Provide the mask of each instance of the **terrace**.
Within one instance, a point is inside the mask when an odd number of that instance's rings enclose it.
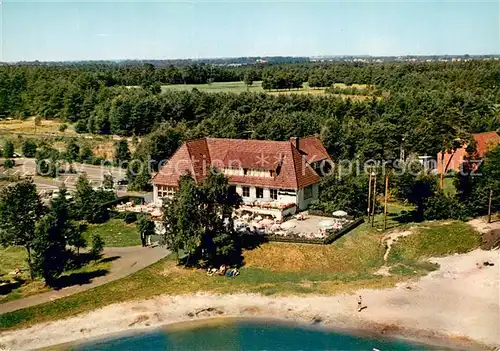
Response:
[[[297,207],[295,203],[289,203],[285,204],[277,201],[262,199],[244,199],[238,210],[236,210],[236,214],[240,214],[245,211],[249,213],[267,216],[271,216],[273,219],[281,221],[287,216],[295,214],[297,211]]]
[[[351,227],[356,222],[345,215],[337,217],[326,217],[309,215],[303,212],[284,222],[279,219],[246,211],[240,208],[239,212],[234,214],[235,229],[243,233],[265,235],[271,240],[278,241],[293,241],[322,243],[334,234]]]

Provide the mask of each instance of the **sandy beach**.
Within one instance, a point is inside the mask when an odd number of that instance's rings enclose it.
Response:
[[[500,298],[499,294],[500,266],[499,250],[489,251],[476,250],[465,254],[433,259],[441,268],[420,279],[401,283],[391,289],[375,290],[360,290],[356,294],[328,296],[280,296],[274,297],[246,294],[224,295],[202,294],[175,296],[161,296],[146,300],[116,304],[63,320],[40,324],[25,329],[3,332],[0,336],[0,349],[14,350],[39,348],[89,338],[101,337],[107,334],[162,326],[167,324],[219,317],[263,317],[310,323],[314,322],[328,327],[358,329],[373,333],[404,336],[422,341],[443,342],[449,345],[479,349],[491,349],[500,347]],[[366,309],[357,313],[357,294],[361,294]],[[494,266],[483,266],[484,261],[493,262]]]

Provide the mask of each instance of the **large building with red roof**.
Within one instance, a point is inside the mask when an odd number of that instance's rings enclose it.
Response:
[[[467,150],[467,145],[465,145],[460,148],[444,153],[444,168],[443,166],[442,157],[442,152],[439,152],[437,156],[437,169],[438,173],[442,173],[443,169],[445,174],[451,170],[460,171],[462,163],[470,156],[474,156],[475,159],[482,159],[488,150],[495,147],[500,144],[500,137],[496,131],[490,131],[492,132],[474,133],[472,136],[476,144],[476,151],[475,155],[468,155]]]
[[[185,141],[168,161],[153,178],[155,204],[160,205],[162,198],[172,196],[176,191],[180,176],[189,172],[197,182],[202,182],[212,167],[216,168],[227,176],[231,185],[235,187],[236,192],[242,196],[244,203],[263,203],[294,204],[301,210],[306,209],[311,201],[318,197],[321,167],[329,167],[331,159],[320,140],[313,136],[301,138],[292,138],[288,141],[247,140],[239,139],[206,138]]]

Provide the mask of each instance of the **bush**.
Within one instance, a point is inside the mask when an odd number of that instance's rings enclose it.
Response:
[[[428,198],[425,203],[425,207],[424,218],[427,220],[457,219],[464,220],[466,217],[466,213],[464,205],[457,200],[456,198],[445,195],[441,190],[433,196]]]
[[[90,253],[93,259],[96,260],[100,258],[105,244],[102,238],[97,234],[93,234],[91,240],[91,246]]]
[[[37,146],[36,142],[35,141],[30,139],[26,139],[22,144],[22,146],[21,150],[24,157],[27,157],[32,158],[36,156]]]
[[[101,157],[93,157],[90,162],[93,165],[100,165],[105,162],[105,159]]]
[[[3,151],[3,157],[9,158],[13,157],[14,151],[14,145],[12,141],[10,140],[6,140],[4,144]]]
[[[83,120],[79,120],[75,125],[75,131],[78,133],[85,133],[89,130],[87,130],[87,125],[86,120],[82,119]]]
[[[124,217],[124,222],[128,224],[132,223],[137,221],[137,214],[133,212],[127,212]]]
[[[5,169],[10,169],[14,167],[15,163],[16,162],[12,159],[7,159],[5,160],[3,165]]]
[[[65,130],[69,127],[65,124],[61,124],[59,127],[59,131],[61,132],[65,132]]]

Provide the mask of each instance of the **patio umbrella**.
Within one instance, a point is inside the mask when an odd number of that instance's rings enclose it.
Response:
[[[347,212],[340,210],[336,211],[331,214],[336,217],[343,217],[347,216]]]
[[[274,221],[270,219],[264,219],[259,222],[263,227],[269,227],[274,224]]]
[[[260,222],[254,221],[253,221],[250,223],[254,228],[261,229],[263,228],[263,226]]]
[[[272,231],[277,231],[281,229],[281,228],[280,224],[275,223],[275,224],[272,225],[271,228]]]
[[[156,217],[158,217],[162,215],[161,211],[159,210],[154,210],[151,214],[151,216]]]
[[[318,223],[318,227],[322,229],[332,229],[334,226],[334,221],[329,219],[328,220],[324,220]]]
[[[283,229],[291,229],[295,227],[296,225],[296,224],[290,221],[288,221],[283,223],[279,226]]]

